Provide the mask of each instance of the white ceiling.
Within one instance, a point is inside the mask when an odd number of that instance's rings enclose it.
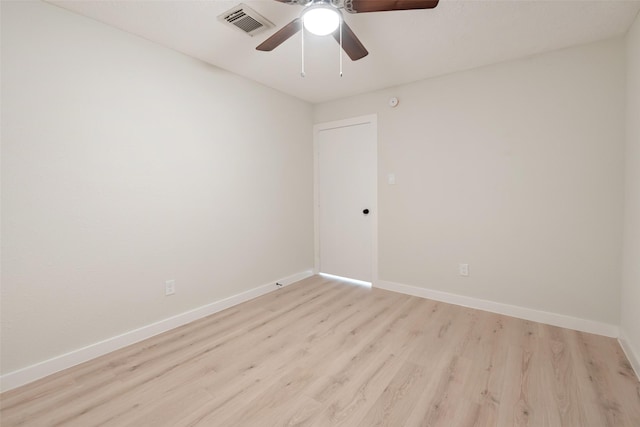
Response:
[[[244,0],[245,3],[272,21],[277,27],[252,38],[219,22],[217,16],[241,2],[224,0],[193,1],[189,0],[84,0],[80,1],[48,0],[54,4],[140,36],[312,103],[322,102],[431,77],[621,35],[627,31],[640,8],[640,1],[602,0],[598,1],[560,0],[537,1],[517,0],[490,1],[484,0],[441,0],[438,6],[431,10],[385,12],[362,14],[345,14],[345,19],[370,52],[368,56],[354,63],[344,56],[344,76],[339,78],[339,47],[332,37],[306,36],[306,77],[300,77],[301,58],[299,33],[271,52],[255,51],[256,46],[300,14],[302,8],[268,0]]]

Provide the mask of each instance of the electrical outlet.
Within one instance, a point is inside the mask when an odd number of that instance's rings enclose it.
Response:
[[[460,276],[468,276],[469,274],[469,265],[467,264],[461,264],[463,263],[459,264],[459,272]]]
[[[165,296],[167,296],[175,294],[175,280],[167,280],[165,283]]]

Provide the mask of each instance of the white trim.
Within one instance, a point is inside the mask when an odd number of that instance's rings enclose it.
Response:
[[[619,336],[619,328],[615,325],[554,313],[523,307],[501,303],[434,290],[407,285],[384,281],[374,282],[373,287],[448,303],[495,313],[556,326],[615,338]]]
[[[376,147],[375,174],[376,178],[374,182],[374,199],[372,205],[371,219],[373,223],[372,250],[372,282],[375,283],[378,279],[378,162],[379,154],[377,114],[370,114],[352,118],[315,124],[313,128],[314,162],[314,256],[315,263],[314,270],[316,274],[320,271],[320,251],[319,228],[319,177],[318,173],[319,169],[319,163],[318,156],[319,152],[318,135],[320,131],[325,130],[358,125],[371,123],[373,126],[373,130]]]
[[[636,352],[632,346],[630,341],[623,328],[622,330],[621,328],[618,340],[637,377],[640,381],[640,353]]]
[[[4,392],[90,360],[186,324],[279,289],[276,282],[286,286],[314,275],[310,269],[269,283],[212,303],[194,309],[90,345],[4,375],[0,376],[0,390]]]

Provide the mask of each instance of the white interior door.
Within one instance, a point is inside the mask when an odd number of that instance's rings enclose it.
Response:
[[[369,282],[373,282],[375,258],[374,250],[377,212],[376,194],[377,160],[377,133],[375,116],[368,116],[364,118],[318,125],[315,129],[317,179],[317,218],[319,265],[320,272]]]

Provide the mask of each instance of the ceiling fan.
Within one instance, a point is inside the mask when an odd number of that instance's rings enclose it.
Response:
[[[262,51],[271,51],[304,28],[314,34],[322,36],[332,34],[336,41],[341,44],[342,48],[354,62],[368,55],[368,51],[343,19],[341,10],[351,13],[362,13],[404,10],[427,9],[435,8],[440,0],[274,0],[291,5],[299,5],[304,7],[300,17],[295,19],[283,27],[262,43],[256,49]]]

